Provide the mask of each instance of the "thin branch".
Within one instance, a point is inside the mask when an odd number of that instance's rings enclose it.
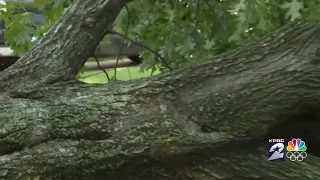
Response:
[[[116,81],[117,68],[119,59],[120,59],[120,55],[122,50],[124,46],[124,43],[125,39],[124,37],[121,43],[120,49],[118,55],[115,68],[114,69],[114,77]],[[127,6],[128,5],[124,5],[125,8],[127,12],[127,24],[125,32],[125,34],[123,35],[127,36],[129,27],[129,25],[130,21],[129,23],[130,17],[129,10]]]
[[[104,69],[101,67],[97,57],[95,55],[94,58],[98,66],[98,68],[104,72],[108,80],[108,82],[110,82],[110,78],[108,74],[105,70],[106,69]]]
[[[205,4],[208,4],[206,5],[210,8],[208,9],[211,9],[211,11],[215,12],[215,9],[211,6],[207,0],[204,0]]]
[[[200,0],[197,0],[196,7],[196,9],[194,17],[195,18],[199,15],[200,9],[200,3],[201,5]]]
[[[143,48],[148,50],[156,55],[156,57],[160,59],[171,72],[173,70],[169,65],[164,58],[162,58],[160,54],[148,47],[139,43],[128,37],[123,34],[120,33],[115,31],[109,31],[109,33],[118,35],[126,39],[132,43]]]

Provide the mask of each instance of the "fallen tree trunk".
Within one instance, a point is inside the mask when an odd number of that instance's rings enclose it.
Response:
[[[101,0],[87,1],[77,0],[47,35],[30,51],[21,58],[16,63],[0,73],[0,178],[5,179],[173,179],[299,179],[320,179],[320,159],[317,152],[312,153],[302,162],[289,162],[277,163],[267,162],[267,138],[298,136],[308,142],[318,143],[320,92],[320,26],[309,24],[302,20],[295,22],[278,32],[271,34],[255,44],[244,46],[236,50],[216,57],[196,66],[149,78],[126,82],[119,82],[102,85],[85,84],[75,81],[74,77],[106,32],[125,3],[117,0],[105,1]],[[98,18],[106,17],[100,25],[90,26]],[[89,38],[93,39],[86,47],[81,46]],[[66,30],[66,34],[54,32]],[[306,132],[299,132],[297,126]]]

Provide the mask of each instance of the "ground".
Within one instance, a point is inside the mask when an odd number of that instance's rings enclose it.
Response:
[[[143,72],[144,73],[140,72],[140,67],[131,67],[127,68],[117,68],[117,75],[116,73],[117,80],[125,81],[129,80],[136,79],[144,77],[148,77],[151,76],[151,70]],[[79,74],[79,80],[80,80],[87,83],[108,83],[108,81],[104,72],[100,70],[101,71],[87,71]],[[112,69],[108,70],[107,71],[109,76],[111,79],[114,75],[114,70]],[[152,74],[155,75],[159,73],[158,71],[154,73]],[[114,59],[107,59],[110,60],[116,60]]]

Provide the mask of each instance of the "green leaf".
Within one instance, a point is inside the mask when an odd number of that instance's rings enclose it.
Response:
[[[236,14],[241,11],[246,9],[247,6],[246,1],[247,0],[240,0],[240,2],[235,5],[234,8],[232,8],[231,10],[227,10],[232,14]]]
[[[185,43],[181,46],[176,47],[175,50],[177,53],[178,51],[180,55],[184,55],[188,53],[193,49],[194,49],[195,45],[196,45],[193,40],[192,38],[188,38]]]
[[[208,41],[210,40],[206,40],[205,43],[206,44],[202,47],[207,50],[213,49],[211,48],[215,45],[215,41],[213,40]]]
[[[293,21],[300,18],[301,17],[301,13],[300,12],[303,8],[303,2],[299,2],[298,0],[292,0],[292,2],[286,2],[280,7],[284,9],[288,9],[288,10],[286,14],[286,18],[290,18],[291,21]]]

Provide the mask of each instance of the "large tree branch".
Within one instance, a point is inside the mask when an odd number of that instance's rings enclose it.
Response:
[[[0,108],[0,176],[14,179],[39,176],[45,179],[93,179],[128,179],[128,175],[135,179],[195,179],[203,177],[207,179],[267,179],[271,178],[286,179],[290,178],[313,179],[319,178],[320,165],[319,158],[309,154],[308,158],[302,163],[286,162],[282,164],[266,162],[266,149],[262,143],[266,143],[264,138],[278,135],[271,132],[272,128],[285,122],[297,114],[303,113],[307,110],[313,113],[319,112],[320,98],[320,42],[320,25],[309,25],[304,21],[297,21],[278,32],[271,34],[260,41],[214,58],[195,67],[184,69],[150,78],[125,83],[119,82],[106,85],[91,85],[73,82],[59,82],[29,91],[1,94],[0,99],[3,104]],[[305,125],[312,124],[303,117],[300,121]],[[313,126],[319,127],[319,119],[315,120]],[[309,126],[305,131],[317,131]]]
[[[124,0],[75,0],[64,16],[60,18],[49,32],[29,51],[25,54],[13,65],[0,74],[0,80],[2,84],[0,87],[1,91],[9,90],[17,90],[23,88],[33,88],[48,83],[66,79],[73,79],[76,74],[81,68],[85,62],[93,53],[98,44],[112,26],[115,19],[123,7],[128,1]],[[33,72],[37,74],[36,76],[29,74]],[[29,81],[29,84],[24,83]]]

